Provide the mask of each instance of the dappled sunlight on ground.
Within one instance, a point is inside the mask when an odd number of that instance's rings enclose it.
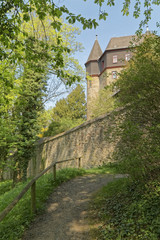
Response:
[[[45,213],[37,217],[31,226],[25,234],[23,240],[45,240],[43,239],[52,240],[85,240],[89,239],[89,232],[90,228],[87,220],[88,216],[88,205],[90,201],[91,197],[96,191],[109,182],[113,180],[113,175],[104,174],[102,175],[96,175],[92,174],[76,178],[59,186],[48,200]]]

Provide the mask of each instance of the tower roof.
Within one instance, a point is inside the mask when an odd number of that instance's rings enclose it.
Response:
[[[93,60],[98,60],[101,55],[102,55],[102,51],[100,46],[98,40],[96,39],[93,46],[89,56],[87,60],[87,62]]]

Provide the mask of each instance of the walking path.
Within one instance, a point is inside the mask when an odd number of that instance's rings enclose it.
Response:
[[[87,211],[89,202],[93,193],[114,179],[114,176],[106,174],[101,175],[88,175],[76,178],[64,183],[57,188],[53,193],[48,200],[46,205],[46,209],[45,213],[37,217],[25,234],[22,240],[85,240],[89,239],[89,226],[87,222]]]

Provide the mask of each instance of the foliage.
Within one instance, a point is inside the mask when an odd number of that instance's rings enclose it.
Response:
[[[37,40],[45,42],[47,45],[47,51],[48,55],[46,61],[48,61],[47,70],[48,68],[48,77],[50,80],[46,83],[48,83],[47,90],[44,100],[45,102],[53,98],[58,96],[64,89],[63,84],[66,87],[67,84],[71,85],[72,81],[72,75],[76,78],[73,80],[79,80],[83,78],[83,70],[76,59],[74,57],[75,52],[83,50],[82,44],[76,41],[76,36],[80,34],[79,28],[73,26],[70,24],[66,24],[63,19],[58,19],[59,23],[61,24],[61,28],[58,32],[53,28],[51,24],[52,20],[51,17],[47,16],[43,19],[43,23],[33,11],[31,20],[26,23],[23,23],[22,30],[27,32],[31,36]],[[58,52],[55,54],[55,47]],[[62,48],[66,49],[62,53]],[[42,49],[45,47],[43,45]],[[63,88],[63,90],[59,90]],[[23,34],[22,37],[23,39]]]
[[[0,5],[0,24],[1,22],[0,29],[0,36],[1,46],[0,53],[1,59],[5,58],[9,58],[8,52],[4,50],[3,46],[12,50],[20,46],[24,47],[24,41],[17,38],[17,37],[21,32],[21,26],[23,22],[27,22],[32,20],[32,14],[34,11],[42,23],[46,16],[50,16],[52,20],[51,19],[51,24],[53,28],[57,31],[59,31],[62,25],[59,21],[63,13],[66,14],[66,18],[68,22],[73,24],[76,20],[83,24],[84,28],[90,28],[98,26],[94,18],[93,20],[89,19],[87,20],[80,15],[76,16],[70,12],[65,6],[59,6],[61,7],[56,6],[56,3],[50,0],[36,1],[38,0],[30,0],[27,2],[23,0],[14,0],[10,1],[6,0],[3,0]],[[55,59],[58,63],[61,58],[61,53],[67,49],[61,47],[61,51],[53,45],[54,51],[57,55],[57,59]],[[25,37],[27,34],[24,29],[23,34]],[[16,59],[19,57],[16,53],[15,57]],[[46,46],[45,42],[41,42]],[[28,52],[31,52],[31,50],[28,49]],[[23,14],[23,17],[20,15]],[[57,40],[59,39],[57,36]]]
[[[144,26],[148,24],[148,23],[151,18],[151,16],[153,9],[154,6],[158,6],[160,5],[160,1],[158,0],[150,1],[152,0],[142,0],[144,1],[137,0],[133,1],[129,0],[123,0],[123,6],[121,10],[122,14],[126,16],[128,16],[132,11],[132,14],[135,19],[139,18],[143,10],[143,14],[144,18],[143,21],[142,19],[139,25],[139,31],[137,32],[141,33]],[[116,1],[114,0],[94,0],[94,3],[98,5],[99,5],[100,8],[99,19],[104,19],[105,21],[108,15],[109,15],[108,8],[108,7],[112,7],[116,5]],[[83,0],[86,1],[88,0]],[[107,8],[107,12],[106,10]]]
[[[17,160],[19,169],[22,171],[22,175],[23,179],[26,179],[26,174],[28,163],[31,158],[34,147],[34,143],[37,138],[36,135],[37,135],[38,125],[37,121],[38,113],[42,108],[42,100],[45,90],[46,83],[47,79],[46,75],[48,73],[46,65],[47,62],[46,55],[42,50],[41,47],[36,45],[32,45],[32,49],[36,51],[40,53],[37,55],[42,57],[40,59],[35,56],[34,57],[36,60],[36,64],[29,58],[31,57],[26,55],[25,59],[25,63],[23,65],[24,71],[23,69],[21,84],[19,96],[17,97],[16,102],[14,106],[15,110],[15,116],[16,124],[18,129],[17,134],[16,151],[17,149],[16,156]]]
[[[19,41],[24,41],[24,45],[15,47],[14,51],[10,53],[10,59],[1,61],[0,71],[1,69],[1,78],[0,87],[1,91],[0,104],[0,126],[1,130],[0,135],[0,173],[2,179],[3,173],[7,167],[14,169],[14,174],[13,178],[16,180],[18,173],[20,178],[26,179],[26,173],[28,162],[31,158],[34,151],[34,143],[37,138],[37,134],[39,131],[39,123],[36,121],[40,111],[42,111],[44,102],[54,96],[53,91],[53,83],[52,88],[47,86],[47,80],[52,78],[52,82],[54,81],[53,76],[57,75],[58,77],[57,83],[55,83],[55,90],[58,91],[57,87],[62,87],[61,83],[65,84],[71,84],[73,72],[78,76],[74,79],[80,79],[80,68],[77,62],[72,56],[76,50],[81,50],[81,45],[75,41],[75,34],[78,34],[78,29],[63,23],[63,26],[57,34],[50,24],[50,19],[43,19],[43,23],[38,18],[35,13],[31,13],[31,19],[21,25],[21,32],[17,37]],[[60,45],[67,50],[62,53],[63,60],[59,59],[60,63],[58,63],[56,59],[61,50]],[[56,54],[53,48],[53,42],[55,47],[58,48]],[[9,155],[14,155],[14,157],[8,161]],[[28,34],[25,36],[21,33],[24,31]],[[16,61],[15,55],[19,56]],[[41,43],[45,41],[47,45]],[[59,42],[57,42],[57,37],[58,35]],[[61,41],[62,37],[66,40]],[[21,14],[21,18],[23,18],[23,14]],[[70,51],[68,51],[68,47],[70,47]],[[46,91],[49,87],[50,91]],[[58,21],[62,23],[61,19]]]
[[[99,229],[92,229],[93,239],[124,240],[158,240],[160,236],[160,221],[159,217],[160,213],[160,189],[159,178],[152,181],[148,181],[144,186],[138,182],[133,182],[128,179],[120,179],[110,183],[97,193],[92,203],[91,207],[92,221],[93,226],[95,222],[100,225]]]
[[[44,136],[53,136],[61,132],[63,132],[83,123],[85,119],[86,110],[86,106],[85,95],[83,88],[79,85],[77,85],[77,87],[70,93],[66,99],[62,99],[57,102],[55,107],[53,109],[51,114],[52,116],[52,121],[49,126],[47,131],[44,132]]]
[[[16,63],[13,63],[13,71],[7,76],[5,75],[11,66],[10,63],[5,64],[5,61],[2,61],[2,67],[4,63],[4,69],[2,69],[2,75],[1,73],[2,80],[8,81],[8,85],[4,84],[1,89],[2,91],[2,104],[4,101],[4,108],[1,108],[1,123],[2,131],[0,141],[0,145],[3,150],[3,157],[1,154],[1,162],[2,166],[6,165],[9,154],[14,154],[14,161],[12,161],[11,166],[15,170],[15,178],[19,169],[19,173],[25,180],[28,163],[29,159],[30,161],[32,151],[36,137],[37,127],[36,118],[37,120],[37,113],[42,106],[42,98],[45,90],[46,78],[47,69],[46,71],[46,52],[42,51],[42,49],[38,42],[31,40],[31,36],[26,39],[26,48],[33,48],[32,55],[31,57],[26,50],[23,54],[21,53],[21,49],[17,49],[16,51],[22,54],[22,55],[22,59]],[[35,52],[39,53],[36,56]],[[34,57],[34,61],[33,62],[32,57]]]
[[[15,68],[14,64],[10,65],[7,61],[2,61],[4,62],[0,62],[0,88],[1,92],[0,99],[0,174],[1,174],[0,178],[2,178],[2,174],[6,165],[7,161],[7,158],[10,150],[9,146],[12,141],[14,141],[15,136],[14,133],[15,127],[15,123],[11,117],[11,110],[15,100],[15,96],[17,95],[17,82],[14,83],[14,80]],[[14,86],[15,83],[15,88]]]
[[[85,118],[85,112],[86,106],[85,95],[83,87],[80,85],[78,85],[67,97],[66,99],[62,99],[59,101],[57,103],[54,109],[53,110],[53,117],[56,121],[57,120],[65,116],[67,118],[74,119]]]
[[[40,1],[34,0],[26,2],[23,0],[13,0],[8,2],[7,0],[3,0],[0,6],[0,24],[1,22],[0,29],[1,29],[0,33],[1,39],[0,37],[1,44],[7,47],[10,45],[10,49],[13,49],[13,40],[16,47],[20,45],[24,46],[23,45],[23,41],[18,41],[17,36],[20,32],[20,27],[23,22],[27,22],[32,18],[31,13],[34,11],[42,22],[48,14],[52,19],[51,24],[53,28],[59,31],[62,25],[58,20],[63,14],[69,23],[73,24],[77,21],[83,25],[83,29],[89,28],[90,29],[94,27],[95,29],[98,25],[95,19],[88,19],[88,20],[81,16],[81,14],[76,15],[68,10],[65,5],[61,6],[56,6],[56,1],[46,0]],[[143,2],[145,19],[141,23],[141,27],[148,22],[151,18],[151,14],[153,10],[153,5],[160,5],[160,3],[158,0],[156,1],[144,0]],[[104,5],[111,7],[115,5],[115,0],[94,0],[95,4],[99,5],[100,8],[99,19],[104,19],[105,21],[109,13],[102,9]],[[136,19],[140,16],[142,5],[141,7],[142,1],[137,0],[133,3],[134,7],[133,15]],[[122,11],[123,15],[129,15],[129,11],[132,1],[124,0],[123,5]],[[1,56],[6,57],[7,52],[2,49],[0,50]],[[21,18],[21,13],[23,13],[23,18]],[[22,34],[26,35],[25,30]]]
[[[93,108],[92,106],[92,118],[98,117],[99,116],[108,112],[110,112],[116,108],[116,101],[114,97],[113,98],[114,93],[112,89],[112,85],[105,87],[104,89],[100,90],[98,97],[98,99],[95,99],[93,103],[92,101]]]
[[[160,41],[159,37],[151,35],[146,35],[143,42],[135,50],[134,56],[130,62],[129,66],[120,74],[120,78],[116,83],[116,85],[120,91],[118,95],[118,100],[119,106],[125,107],[125,114],[123,114],[121,123],[114,130],[119,137],[119,141],[114,152],[114,158],[119,161],[121,161],[121,167],[125,169],[134,179],[141,179],[151,177],[153,173],[159,165],[160,147],[160,131],[159,124],[160,120],[159,115],[160,110],[159,99],[160,90],[159,86],[160,62]]]
[[[22,235],[26,227],[27,228],[28,227],[32,220],[33,220],[34,216],[31,215],[30,204],[31,199],[30,198],[30,192],[27,192],[26,194],[15,207],[6,217],[0,224],[0,232],[1,240],[11,239],[18,240]],[[57,172],[57,176],[56,183],[53,178],[53,174],[47,174],[42,177],[37,181],[36,188],[37,209],[38,213],[42,212],[44,208],[44,204],[48,197],[58,185],[62,184],[61,183],[77,176],[80,176],[85,172],[82,168],[81,170],[75,169],[65,169]],[[15,188],[9,191],[8,191],[4,194],[0,195],[0,211],[2,211],[20,192],[24,187],[27,183],[18,183]],[[3,186],[8,184],[6,184],[0,183],[0,188],[4,189],[3,188]]]
[[[11,190],[12,188],[12,184],[11,180],[8,180],[0,182],[0,195],[2,195],[7,192]]]

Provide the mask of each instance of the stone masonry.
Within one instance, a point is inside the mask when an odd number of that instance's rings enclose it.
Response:
[[[101,116],[93,120],[90,120],[77,127],[53,137],[49,137],[41,139],[37,144],[36,149],[36,158],[31,161],[28,168],[28,175],[30,176],[35,175],[54,162],[72,158],[82,157],[82,168],[89,168],[102,165],[113,161],[112,157],[112,153],[117,142],[111,142],[110,139],[111,137],[110,128],[117,124],[117,120],[115,119],[115,115],[118,116],[121,114],[121,110],[117,110],[111,113]],[[67,163],[59,164],[59,168],[62,167],[74,167],[78,166],[78,161],[75,160]]]

